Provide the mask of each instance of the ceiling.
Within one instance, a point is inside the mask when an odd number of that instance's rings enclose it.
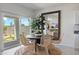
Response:
[[[19,5],[24,7],[27,8],[34,10],[37,10],[49,7],[53,7],[65,4],[63,3],[20,3]]]

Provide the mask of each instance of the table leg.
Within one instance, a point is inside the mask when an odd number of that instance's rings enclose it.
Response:
[[[35,52],[37,52],[37,44],[40,44],[40,39],[36,39],[38,40],[35,40]]]

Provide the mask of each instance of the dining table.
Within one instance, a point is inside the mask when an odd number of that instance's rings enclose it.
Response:
[[[29,35],[26,36],[28,40],[29,38],[31,41],[35,40],[35,51],[36,53],[37,44],[40,44],[41,38],[41,36]]]

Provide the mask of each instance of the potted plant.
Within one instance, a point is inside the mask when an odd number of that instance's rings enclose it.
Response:
[[[33,33],[37,35],[42,33],[41,25],[42,27],[40,17],[39,17],[35,19],[34,19],[31,24],[32,32]]]

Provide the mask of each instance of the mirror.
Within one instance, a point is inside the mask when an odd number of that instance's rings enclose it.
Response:
[[[53,40],[59,40],[60,36],[60,10],[58,11],[49,12],[45,13],[42,13],[41,16],[43,20],[43,24],[44,22],[43,27],[44,28],[43,31],[44,34],[48,34],[52,36],[53,36]]]

